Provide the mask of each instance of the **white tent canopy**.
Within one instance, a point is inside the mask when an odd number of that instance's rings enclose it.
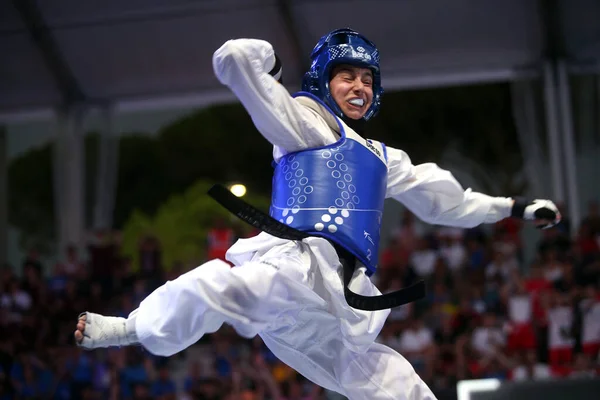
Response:
[[[213,77],[211,54],[228,39],[243,37],[265,39],[272,43],[283,61],[285,85],[296,91],[303,72],[309,67],[308,54],[319,37],[335,28],[351,27],[362,32],[377,44],[382,56],[382,80],[387,91],[411,88],[505,81],[510,82],[539,76],[545,84],[548,135],[552,160],[552,177],[555,199],[566,199],[572,204],[579,204],[572,177],[576,176],[567,73],[599,72],[600,65],[600,0],[183,0],[69,0],[53,1],[13,0],[0,3],[0,125],[31,119],[58,119],[61,127],[57,139],[55,166],[56,198],[60,243],[81,240],[83,227],[82,114],[93,107],[105,112],[107,122],[99,156],[98,195],[95,211],[97,225],[109,224],[114,195],[117,149],[110,125],[111,115],[128,111],[200,106],[235,101],[234,96]],[[6,229],[6,193],[0,193],[0,233]],[[0,184],[6,181],[6,167],[0,164]],[[578,221],[577,205],[570,208],[572,220]],[[523,138],[522,143],[531,142],[532,138]]]
[[[68,100],[102,104],[110,102],[120,109],[142,108],[184,101],[201,104],[234,100],[230,93],[218,83],[212,71],[211,54],[227,39],[241,37],[261,38],[272,42],[283,61],[288,83],[292,89],[308,66],[308,54],[320,36],[335,28],[348,26],[363,32],[379,46],[382,55],[383,83],[388,90],[416,87],[504,80],[539,73],[540,62],[547,48],[545,10],[554,4],[566,57],[577,67],[595,67],[600,57],[600,2],[596,0],[314,0],[145,0],[129,1],[107,0],[70,0],[52,1],[17,0],[0,3],[0,51],[3,55],[0,70],[0,120],[32,111],[49,110]]]

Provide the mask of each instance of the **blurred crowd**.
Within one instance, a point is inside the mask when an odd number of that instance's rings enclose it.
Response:
[[[393,310],[378,340],[402,353],[441,398],[455,393],[457,380],[492,377],[504,380],[564,379],[597,375],[600,371],[600,218],[597,205],[592,204],[576,235],[570,235],[567,219],[555,228],[542,231],[534,262],[525,263],[521,223],[510,218],[488,228],[465,230],[423,226],[408,211],[384,248],[379,270],[373,279],[384,293],[423,279],[427,282],[428,298]],[[229,326],[205,337],[185,351],[171,358],[155,357],[138,346],[85,352],[73,345],[73,332],[78,314],[85,310],[126,317],[150,291],[192,267],[178,263],[165,269],[161,262],[161,243],[153,237],[142,238],[139,247],[139,266],[120,255],[118,234],[99,232],[93,236],[84,252],[69,246],[61,261],[50,267],[43,264],[34,250],[29,253],[18,276],[10,265],[0,270],[0,399],[152,399],[293,400],[344,399],[337,394],[322,390],[276,359],[258,337],[251,340],[240,338]],[[238,235],[232,228],[219,222],[207,237],[207,255],[219,258]]]
[[[503,380],[524,380],[596,376],[600,373],[600,216],[597,203],[591,203],[586,217],[580,224],[576,235],[570,235],[570,222],[565,219],[555,228],[542,231],[534,261],[525,266],[521,221],[507,219],[496,224],[487,233],[481,229],[464,230],[443,228],[424,231],[410,213],[406,214],[389,247],[384,251],[378,276],[380,290],[386,291],[409,285],[420,279],[425,279],[429,291],[427,299],[393,310],[379,340],[403,354],[421,375],[438,393],[456,391],[456,382],[463,379],[496,378]]]

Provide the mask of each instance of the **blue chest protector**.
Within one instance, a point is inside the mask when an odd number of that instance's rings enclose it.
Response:
[[[346,132],[343,125],[336,118],[342,138],[334,144],[287,154],[276,164],[274,173],[272,199],[270,213],[272,217],[294,228],[312,235],[325,238],[340,245],[357,257],[367,268],[368,275],[372,275],[377,267],[381,224],[387,185],[387,171],[385,146],[381,143],[363,139],[353,132]],[[326,105],[317,98],[307,93],[301,92],[295,96],[306,96],[313,99],[333,115]]]

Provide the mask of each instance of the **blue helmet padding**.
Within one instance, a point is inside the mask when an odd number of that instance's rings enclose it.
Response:
[[[302,83],[302,90],[313,94],[323,101],[340,117],[344,116],[343,112],[331,96],[329,85],[331,71],[334,66],[341,64],[347,64],[359,66],[371,69],[373,76],[373,97],[372,104],[363,117],[367,121],[378,113],[381,103],[382,89],[379,62],[379,53],[375,44],[359,33],[349,28],[341,28],[333,31],[322,37],[314,48],[310,56],[312,61],[310,69],[304,76]]]

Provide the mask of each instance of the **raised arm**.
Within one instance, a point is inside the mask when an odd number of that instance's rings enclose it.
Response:
[[[281,71],[276,71],[276,57],[272,45],[266,41],[254,39],[237,39],[227,41],[213,54],[213,65],[214,71],[219,81],[230,88],[236,95],[250,115],[259,132],[271,143],[285,153],[313,147],[318,147],[335,142],[336,138],[326,124],[324,120],[313,111],[303,106],[292,97],[283,85],[272,76]]]
[[[403,204],[418,217],[427,223],[466,228],[470,228],[485,223],[494,223],[510,216],[516,217],[528,220],[535,220],[537,225],[544,228],[552,226],[560,221],[560,214],[553,203],[547,200],[538,200],[531,202],[505,197],[494,197],[463,188],[450,172],[442,169],[433,163],[413,165],[408,155],[403,151],[388,147],[388,175],[387,196],[395,199]]]

